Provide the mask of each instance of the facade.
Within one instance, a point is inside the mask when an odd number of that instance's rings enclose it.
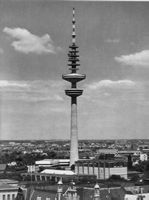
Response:
[[[124,200],[124,197],[126,193],[124,189],[121,187],[111,187],[101,188],[99,184],[97,183],[92,187],[81,187],[76,186],[74,182],[71,182],[68,187],[68,185],[63,184],[62,179],[60,179],[57,185],[58,186],[52,185],[51,185],[46,188],[42,185],[41,188],[38,184],[38,186],[30,186],[27,188],[23,188],[19,189],[19,190],[16,200]]]
[[[143,185],[141,186],[125,187],[126,194],[125,195],[124,200],[148,200],[149,198],[149,185]]]
[[[73,7],[73,11],[72,30],[72,45],[68,47],[70,49],[68,54],[69,60],[69,64],[67,65],[71,67],[69,69],[71,72],[62,76],[63,79],[71,83],[71,89],[65,90],[66,95],[70,97],[71,97],[71,129],[70,138],[71,142],[70,147],[70,166],[71,166],[79,159],[78,150],[78,136],[77,117],[77,97],[83,94],[83,90],[77,88],[77,82],[81,81],[87,77],[83,74],[78,74],[77,72],[78,68],[76,67],[80,66],[78,56],[79,58],[78,51],[78,47],[76,44],[75,22],[75,11]]]
[[[102,160],[103,161],[95,160],[80,160],[76,162],[75,169],[75,173],[78,174],[87,174],[91,175],[93,174],[97,176],[97,180],[98,179],[104,180],[109,178],[113,175],[117,175],[123,178],[127,179],[127,165],[126,163],[122,161]]]
[[[34,172],[22,173],[21,175],[24,181],[32,181],[32,183],[38,182],[41,183],[49,183],[47,184],[51,183],[53,184],[57,183],[57,181],[61,178],[63,178],[64,182],[70,182],[71,180],[75,180],[77,179],[77,175],[72,171],[68,170],[60,170],[50,169],[46,169],[41,172],[39,174],[38,172]]]
[[[18,192],[18,187],[9,185],[10,184],[1,183],[0,186],[0,200],[15,200],[16,197]]]
[[[77,190],[74,182],[71,182],[71,184],[63,195],[63,197],[67,200],[79,200],[80,198],[81,197],[77,194]]]
[[[124,200],[148,200],[149,198],[149,193],[143,193],[141,194],[126,194],[124,198]]]

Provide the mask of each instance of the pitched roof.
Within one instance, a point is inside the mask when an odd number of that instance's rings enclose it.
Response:
[[[46,191],[38,190],[34,190],[31,196],[30,200],[37,200],[37,197],[41,197],[42,200],[46,200],[46,198],[50,198],[50,200],[55,200],[56,194],[54,191]]]
[[[55,198],[57,195],[57,186],[55,185],[51,185],[47,187],[33,186],[28,187],[27,190],[26,199],[29,200],[37,200],[37,197],[41,197],[41,200],[46,200],[46,198],[50,198],[50,200],[55,200]],[[64,186],[63,188],[63,192],[65,192],[67,188],[67,187]],[[60,200],[65,200],[62,196],[62,199]]]
[[[79,195],[81,200],[93,200],[94,198],[94,189],[92,188],[79,188],[78,190],[77,188],[78,194]],[[100,192],[100,196],[101,200],[108,200],[106,199],[111,200],[111,196],[109,194],[107,189],[102,190]]]
[[[124,200],[124,197],[126,193],[124,189],[122,188],[117,189],[119,188],[112,188],[114,189],[110,189],[110,192],[111,200]]]
[[[37,200],[37,197],[41,197],[41,200],[46,200],[46,198],[50,198],[50,200],[55,200],[55,199],[57,196],[57,189],[56,185],[52,185],[54,186],[49,186],[49,188],[35,187],[32,186],[28,188],[26,198],[28,200]],[[123,200],[126,193],[126,191],[121,187],[115,187],[111,188],[100,188],[100,196],[101,200]],[[77,189],[77,194],[80,196],[80,200],[93,200],[94,198],[94,188],[83,187],[79,187],[75,189]],[[63,189],[63,194],[68,188],[68,186],[64,186]],[[65,196],[63,196],[61,200],[65,200]]]
[[[123,200],[124,198],[125,193],[126,193],[124,189],[120,187],[115,187],[117,188],[101,188],[100,191],[100,196],[101,200]],[[92,188],[78,188],[77,190],[81,200],[93,200],[94,198],[94,189]]]

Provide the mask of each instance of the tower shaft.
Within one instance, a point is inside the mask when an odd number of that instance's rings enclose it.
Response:
[[[70,137],[71,141],[70,146],[70,166],[75,163],[75,160],[76,162],[79,158],[78,151],[78,134],[77,119],[77,98],[75,97],[71,97],[71,133]]]

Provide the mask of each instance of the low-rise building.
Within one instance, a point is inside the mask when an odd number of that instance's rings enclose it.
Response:
[[[108,187],[101,188],[101,185],[97,183],[91,187],[78,186],[72,181],[67,185],[63,184],[62,180],[60,178],[57,185],[48,185],[48,187],[41,185],[43,186],[37,185],[33,185],[26,188],[23,188],[19,190],[16,200],[124,200],[125,192],[125,190],[121,187]]]
[[[16,186],[12,186],[8,184],[4,183],[1,183],[0,186],[0,199],[3,200],[15,200],[16,197],[18,192],[18,187]]]
[[[147,188],[143,186],[144,187],[137,186],[133,186],[135,187],[125,188],[126,192],[124,199],[125,200],[148,200],[149,198],[148,186]]]
[[[141,194],[126,194],[124,200],[148,200],[149,198],[149,193],[145,193]]]
[[[127,163],[121,160],[95,160],[85,159],[87,160],[81,159],[83,160],[78,160],[75,164],[75,173],[78,174],[84,174],[93,175],[93,174],[97,176],[97,180],[98,179],[104,180],[109,178],[113,175],[117,175],[123,178],[127,179]]]

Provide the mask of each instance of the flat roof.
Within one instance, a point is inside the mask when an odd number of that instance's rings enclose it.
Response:
[[[60,170],[50,169],[46,169],[41,172],[42,173],[50,174],[57,175],[75,175],[77,174],[72,171],[68,170]]]
[[[3,183],[10,184],[14,183],[18,183],[18,181],[13,179],[0,179],[0,184]]]
[[[70,161],[70,159],[43,159],[45,160],[40,160],[35,162],[35,164],[39,165],[43,164],[42,165],[46,164],[44,165],[48,164],[46,165],[51,164],[65,163],[67,162],[68,164]]]
[[[18,190],[18,187],[9,185],[10,184],[4,183],[0,183],[0,191],[3,190]]]
[[[116,158],[114,159],[80,159],[75,162],[78,163],[85,163],[83,162],[90,163],[99,163],[97,162],[102,163],[114,163],[121,162],[125,163],[126,161],[122,158]]]

